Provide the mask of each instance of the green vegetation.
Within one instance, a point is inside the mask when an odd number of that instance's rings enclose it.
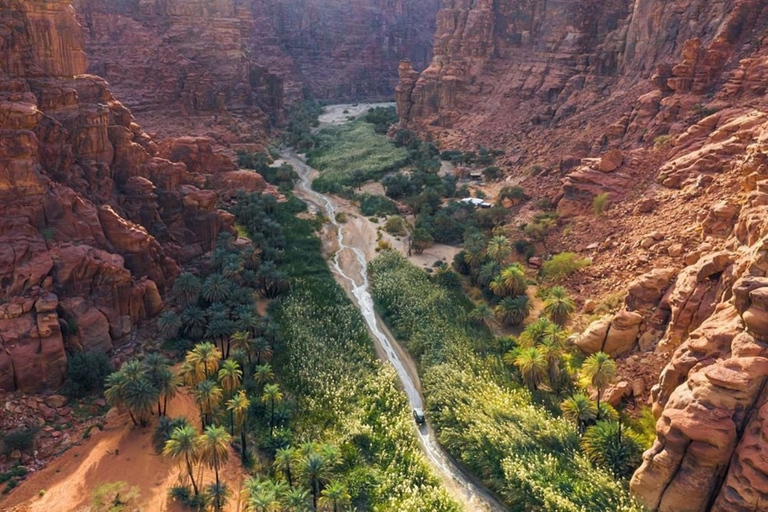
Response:
[[[626,435],[619,439],[613,436],[615,419],[603,417],[613,430],[604,435],[595,430],[595,417],[579,415],[583,430],[567,419],[558,417],[560,399],[573,393],[574,358],[570,357],[564,342],[567,333],[544,318],[531,324],[517,340],[495,340],[484,324],[489,312],[473,304],[456,288],[445,287],[396,253],[387,251],[370,264],[374,299],[378,309],[398,338],[418,361],[427,402],[428,414],[442,444],[476,474],[514,510],[580,511],[591,510],[640,511],[628,496],[624,483],[613,478],[614,461],[620,478],[636,463],[635,452]],[[465,240],[465,251],[457,263],[460,268],[475,268],[474,279],[491,283],[501,274],[500,264],[485,255],[485,242],[478,233]],[[593,450],[583,449],[579,432],[591,432],[592,446],[617,446],[609,460],[593,457]],[[495,288],[518,292],[514,271],[508,271],[508,284],[499,279]],[[587,409],[597,409],[592,403]]]
[[[380,364],[361,316],[336,283],[322,255],[320,241],[315,235],[316,222],[294,217],[306,207],[297,200],[278,204],[272,196],[239,196],[232,211],[255,245],[242,250],[227,236],[220,237],[207,267],[200,276],[182,274],[173,286],[178,309],[163,316],[164,334],[194,341],[174,379],[188,388],[200,409],[200,423],[162,417],[165,409],[163,391],[152,375],[165,373],[166,363],[152,354],[125,364],[107,380],[108,401],[129,410],[138,425],[147,425],[154,412],[159,417],[153,439],[164,455],[179,462],[180,484],[172,489],[169,497],[190,509],[220,510],[235,493],[220,474],[231,444],[252,473],[243,490],[251,510],[306,510],[348,506],[361,510],[458,512],[459,508],[442,489],[422,455],[414,435],[407,399],[398,388],[395,371]],[[256,302],[265,299],[271,300],[266,317],[257,313]],[[199,466],[211,468],[209,481],[200,481]]]
[[[34,427],[28,427],[15,430],[7,434],[2,438],[3,452],[5,454],[11,454],[13,451],[18,450],[23,453],[28,452],[34,447],[34,441],[39,429]]]
[[[139,491],[137,487],[132,487],[124,481],[105,483],[96,488],[92,493],[90,511],[95,512],[116,512],[131,511],[136,509],[139,503]]]
[[[397,206],[393,201],[386,197],[368,194],[363,194],[358,197],[360,204],[360,210],[363,215],[367,217],[374,216],[381,217],[399,214]]]
[[[596,216],[600,216],[607,210],[610,205],[610,195],[606,192],[598,194],[594,197],[593,202],[593,211]]]
[[[315,136],[311,132],[311,128],[318,126],[318,118],[322,112],[322,106],[318,103],[310,101],[306,101],[295,105],[289,110],[289,120],[282,136],[282,142],[287,145],[295,148],[299,150],[308,150],[315,146],[316,142]]]
[[[355,178],[355,171],[362,171],[362,182],[381,179],[386,173],[394,171],[404,166],[409,161],[409,152],[405,149],[396,147],[386,136],[376,132],[375,126],[362,120],[358,120],[341,126],[325,128],[318,133],[316,147],[308,153],[308,164],[321,171],[321,175],[313,182],[313,189],[323,192],[340,193],[344,187],[357,187],[361,177]]]
[[[569,252],[564,252],[553,256],[551,260],[544,262],[542,269],[542,274],[545,278],[555,280],[563,279],[569,275],[582,269],[590,265],[591,261],[588,259],[580,258],[577,254]]]
[[[79,352],[67,358],[67,379],[63,388],[63,392],[72,397],[82,397],[94,393],[102,393],[104,386],[104,382],[107,377],[112,371],[112,367],[108,357],[104,353],[98,352],[87,353]]]

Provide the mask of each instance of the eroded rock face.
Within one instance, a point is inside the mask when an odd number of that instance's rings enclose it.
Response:
[[[61,384],[64,375],[67,350],[109,350],[125,341],[137,324],[158,314],[163,306],[161,295],[179,271],[177,260],[186,244],[197,244],[201,252],[211,249],[219,231],[232,230],[233,218],[216,209],[216,192],[199,190],[213,176],[233,170],[230,160],[215,155],[208,144],[196,141],[194,154],[169,154],[177,163],[158,157],[157,144],[141,130],[129,111],[113,96],[103,79],[87,74],[82,34],[69,1],[0,1],[0,192],[0,303],[0,388],[32,391]],[[186,197],[205,195],[206,201],[186,201]]]
[[[408,57],[422,70],[432,56],[432,43],[439,0],[353,0],[217,0],[118,2],[102,0],[75,0],[75,7],[85,31],[86,50],[90,57],[89,71],[108,80],[116,94],[139,116],[145,126],[174,136],[214,134],[221,145],[263,145],[271,126],[283,120],[287,104],[305,99],[307,93],[322,100],[391,99],[397,80],[397,61]],[[187,122],[177,123],[180,115]]]

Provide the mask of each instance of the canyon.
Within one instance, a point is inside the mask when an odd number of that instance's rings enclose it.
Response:
[[[83,30],[89,60],[88,71],[107,80],[115,93],[136,114],[150,131],[171,135],[203,135],[215,138],[221,145],[235,149],[260,148],[272,128],[284,120],[286,106],[308,98],[331,101],[392,98],[397,81],[397,61],[407,58],[424,68],[430,59],[438,0],[368,0],[351,2],[339,0],[227,0],[186,2],[77,0],[74,4]]]
[[[407,62],[401,63],[397,98],[400,123],[452,146],[502,148],[508,172],[524,178],[521,186],[551,200],[571,234],[556,241],[563,250],[577,250],[593,257],[587,275],[571,283],[584,296],[595,298],[621,290],[626,294],[621,311],[593,322],[575,342],[586,353],[604,350],[617,357],[623,381],[608,393],[620,397],[649,389],[658,437],[631,481],[632,493],[651,511],[760,510],[768,506],[765,423],[768,412],[766,323],[765,219],[766,153],[765,93],[768,87],[767,8],[761,1],[632,1],[514,2],[445,0],[439,13],[433,62],[420,74]],[[612,204],[610,216],[598,225],[590,221],[592,201],[599,194],[607,194]]]
[[[445,148],[502,150],[499,165],[534,197],[547,199],[558,211],[560,229],[547,240],[551,250],[571,250],[590,257],[593,265],[567,283],[582,304],[620,292],[619,310],[592,321],[574,341],[586,354],[604,350],[618,359],[620,382],[605,394],[649,401],[657,421],[655,442],[631,480],[631,491],[650,511],[753,511],[768,507],[768,195],[768,6],[759,0],[356,0],[229,0],[203,1],[0,0],[0,390],[32,392],[58,387],[64,380],[68,352],[83,350],[115,351],[130,344],[138,327],[163,310],[163,296],[184,264],[211,250],[219,233],[236,233],[233,216],[220,208],[236,189],[275,192],[256,173],[238,170],[231,158],[238,149],[262,150],[285,120],[288,109],[304,99],[349,100],[396,98],[400,125],[432,139]],[[595,222],[593,199],[603,193],[611,200],[610,214]],[[533,207],[524,207],[519,220],[534,218]]]

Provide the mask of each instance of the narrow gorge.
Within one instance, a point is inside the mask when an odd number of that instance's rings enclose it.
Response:
[[[768,298],[768,248],[768,5],[759,0],[20,0],[0,2],[0,510],[44,510],[140,510],[334,510],[429,511],[487,510],[768,511]]]

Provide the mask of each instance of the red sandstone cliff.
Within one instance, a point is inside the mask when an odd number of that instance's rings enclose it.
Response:
[[[34,390],[62,383],[68,350],[90,349],[109,350],[123,342],[138,322],[156,315],[163,306],[161,294],[179,270],[176,262],[210,249],[219,231],[232,229],[232,216],[216,209],[216,191],[200,189],[223,180],[234,167],[228,159],[213,154],[209,139],[182,138],[159,148],[109,90],[104,79],[87,74],[82,33],[68,0],[0,0],[0,305],[0,388]]]
[[[768,238],[768,100],[768,4],[759,0],[638,0],[549,2],[539,1],[444,0],[438,19],[433,62],[421,75],[407,63],[401,64],[398,103],[401,124],[433,133],[447,146],[480,144],[504,151],[507,171],[521,178],[532,165],[540,165],[544,172],[521,181],[527,192],[553,199],[571,232],[552,242],[562,250],[576,250],[592,257],[594,264],[570,284],[583,296],[596,297],[609,291],[628,290],[621,310],[592,324],[575,342],[586,353],[604,349],[617,356],[621,375],[632,380],[639,399],[652,386],[651,399],[657,419],[657,439],[630,483],[633,493],[651,510],[674,512],[768,510],[768,265],[766,261]],[[594,196],[606,192],[613,203],[610,214],[597,222],[590,211]]]
[[[227,146],[264,143],[269,128],[283,119],[285,104],[310,96],[320,99],[344,100],[390,98],[397,82],[397,62],[408,57],[423,68],[431,57],[437,0],[251,0],[112,2],[101,0],[76,0],[75,6],[85,30],[86,50],[90,59],[89,71],[106,79],[113,90],[150,130],[172,135],[193,134],[210,136]]]

